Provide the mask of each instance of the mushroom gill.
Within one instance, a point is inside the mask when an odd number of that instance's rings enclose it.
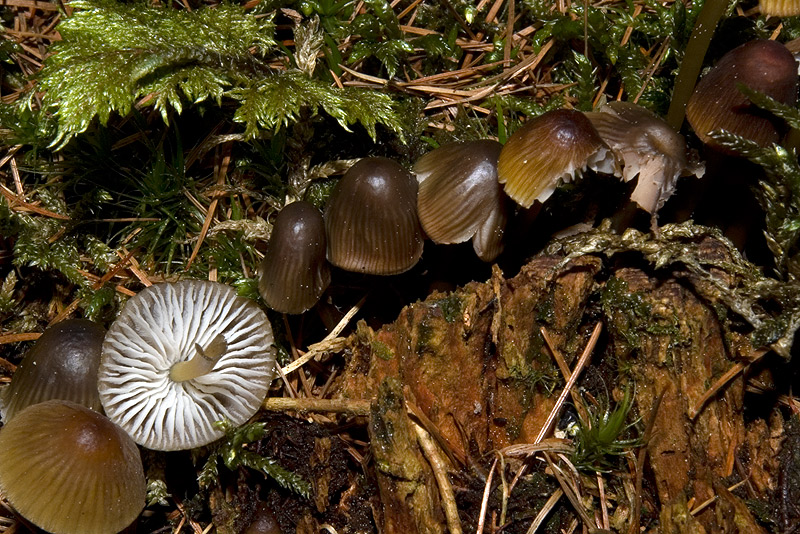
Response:
[[[265,398],[274,373],[275,353],[271,326],[264,313],[253,301],[237,295],[233,288],[220,283],[204,281],[183,281],[153,285],[140,292],[128,302],[108,331],[103,346],[98,385],[101,401],[107,415],[144,447],[159,450],[181,450],[202,446],[222,437],[223,431],[213,423],[225,419],[238,426],[252,416]]]
[[[597,112],[586,114],[606,143],[623,163],[622,176],[626,182],[638,177],[637,185],[631,195],[631,200],[653,216],[654,222],[657,212],[674,192],[678,177],[692,175],[700,178],[704,173],[705,169],[703,164],[696,161],[688,152],[684,138],[664,121],[648,110],[635,104],[626,102],[612,102],[602,106]]]

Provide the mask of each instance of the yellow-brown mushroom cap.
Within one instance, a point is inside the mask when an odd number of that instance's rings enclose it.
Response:
[[[133,522],[145,505],[146,483],[138,448],[128,435],[104,416],[70,401],[52,400],[30,406],[17,414],[0,432],[0,487],[8,500],[23,516],[38,526],[55,534],[115,534]]]
[[[506,194],[523,207],[528,208],[537,200],[544,202],[554,191],[560,183],[569,182],[578,177],[588,168],[609,173],[618,171],[614,156],[584,114],[576,110],[558,109],[543,114],[529,121],[510,137],[500,153],[498,165],[498,179],[504,186]]]

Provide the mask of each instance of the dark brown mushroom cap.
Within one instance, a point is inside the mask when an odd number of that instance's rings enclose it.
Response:
[[[502,145],[494,140],[476,140],[445,145],[426,154],[416,162],[414,169],[419,185],[417,204],[419,219],[425,232],[435,243],[446,244],[460,243],[471,239],[481,231],[480,245],[476,250],[491,254],[502,248],[502,236],[506,218],[501,213],[505,208],[505,197],[497,178],[497,163]],[[487,246],[487,238],[493,238],[491,246]]]
[[[652,214],[656,213],[674,192],[678,177],[689,175],[702,176],[705,170],[703,165],[688,157],[684,138],[663,120],[645,108],[629,102],[611,102],[601,107],[598,112],[586,114],[596,128],[600,135],[623,163],[622,176],[625,181],[629,181],[638,176],[638,182],[630,198],[643,209]]]
[[[349,271],[371,274],[388,275],[402,273],[415,265],[421,256],[423,248],[423,236],[416,209],[417,184],[414,178],[399,164],[387,158],[372,157],[361,160],[348,170],[339,182],[328,200],[324,215],[328,244],[328,259],[332,264]]]
[[[504,185],[506,194],[523,207],[528,208],[537,200],[544,202],[553,192],[560,183],[569,182],[578,177],[588,168],[610,173],[618,171],[615,159],[589,120],[580,111],[564,109],[550,111],[530,120],[510,137],[500,153],[498,165],[499,182]]]
[[[265,398],[275,371],[275,351],[271,326],[263,310],[251,300],[237,295],[233,287],[211,281],[187,281],[157,284],[143,290],[128,301],[119,316],[111,325],[104,341],[98,377],[98,388],[104,409],[109,418],[132,436],[137,443],[154,450],[185,450],[205,445],[223,436],[225,432],[214,422],[227,420],[234,425],[241,425],[256,412]],[[176,379],[173,371],[180,366],[203,367],[203,360],[209,364],[199,373]]]
[[[718,146],[709,135],[714,130],[724,130],[751,140],[763,146],[779,141],[781,125],[780,120],[753,105],[736,86],[740,84],[763,93],[784,104],[794,105],[797,97],[797,64],[793,56],[784,45],[774,41],[764,40],[753,40],[727,52],[711,70],[701,79],[687,105],[687,119],[698,136],[704,143],[714,146]]]
[[[70,400],[88,407],[96,411],[102,411],[97,389],[97,373],[105,330],[102,326],[86,319],[69,319],[47,328],[23,359],[13,376],[11,384],[0,393],[0,410],[4,421],[8,421],[19,411],[30,405],[52,399]]]
[[[8,500],[23,516],[41,528],[56,534],[115,534],[133,522],[144,507],[146,490],[145,478],[138,448],[129,436],[105,417],[80,405],[68,401],[52,400],[31,406],[21,411],[0,430],[0,487]]]
[[[285,206],[276,218],[264,258],[259,267],[259,292],[269,307],[282,313],[295,314],[301,313],[311,308],[318,300],[330,283],[330,270],[326,257],[326,239],[323,217],[319,210],[308,202],[300,201]]]

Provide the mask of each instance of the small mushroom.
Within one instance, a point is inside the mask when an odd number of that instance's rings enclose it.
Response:
[[[30,405],[52,399],[70,400],[97,411],[101,411],[101,405],[97,390],[97,372],[105,330],[102,326],[86,319],[68,319],[47,328],[23,359],[13,376],[11,384],[0,392],[0,408],[4,421],[8,421],[19,411]]]
[[[414,169],[419,185],[417,204],[419,218],[424,231],[435,243],[446,244],[460,243],[473,238],[473,247],[480,258],[485,261],[493,261],[502,250],[503,244],[502,238],[508,216],[505,196],[497,178],[497,164],[502,145],[493,140],[478,140],[445,145],[426,154],[416,162]]]
[[[259,292],[269,307],[282,313],[299,314],[313,307],[330,283],[330,270],[326,257],[326,240],[324,223],[322,215],[317,208],[307,202],[300,201],[285,206],[276,218],[264,258],[259,267]]]
[[[630,199],[653,216],[654,221],[658,211],[675,190],[677,180],[680,176],[693,175],[699,178],[705,173],[704,165],[698,162],[688,153],[684,138],[664,121],[648,110],[635,104],[626,102],[611,102],[601,107],[598,112],[586,114],[596,128],[602,138],[611,148],[623,163],[622,176],[626,182],[638,177],[638,181]]]
[[[504,185],[505,191],[514,201],[525,208],[531,207],[536,200],[543,202],[553,193],[558,185],[578,179],[587,168],[606,173],[618,173],[618,168],[616,160],[589,120],[579,110],[559,109],[547,112],[529,121],[510,137],[500,153],[498,165],[499,182]]]
[[[324,215],[325,225],[328,241],[328,259],[333,265],[349,271],[381,275],[390,275],[405,272],[416,264],[421,256],[423,248],[423,236],[416,209],[417,184],[414,178],[399,164],[387,158],[379,157],[369,157],[361,160],[348,170],[339,182],[328,200]]]
[[[224,420],[240,426],[255,413],[265,398],[274,373],[275,353],[271,326],[264,313],[253,301],[237,295],[233,288],[220,283],[204,281],[182,281],[155,285],[143,290],[130,300],[110,328],[103,344],[98,386],[101,401],[108,417],[130,434],[137,443],[154,450],[183,450],[205,445],[223,436],[223,432],[214,422]]]
[[[763,93],[784,104],[794,105],[797,97],[797,64],[793,56],[783,44],[769,40],[753,40],[726,53],[718,62],[700,81],[688,102],[686,112],[687,118],[698,137],[706,144],[721,148],[709,134],[716,130],[724,130],[753,141],[763,146],[779,141],[783,127],[780,121],[769,113],[758,108],[737,88],[737,83]]]
[[[21,411],[0,430],[0,487],[4,495],[20,514],[43,529],[56,534],[115,534],[133,522],[144,507],[146,490],[145,476],[138,448],[127,434],[105,417],[83,406],[64,400],[51,400],[30,406]]]

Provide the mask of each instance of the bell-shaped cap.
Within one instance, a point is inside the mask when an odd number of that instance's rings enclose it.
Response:
[[[704,143],[719,147],[709,134],[717,130],[724,130],[753,141],[763,146],[780,140],[781,121],[769,113],[756,107],[736,86],[740,84],[765,94],[782,103],[793,106],[797,97],[797,64],[793,56],[783,44],[769,40],[753,40],[726,53],[718,62],[699,82],[687,105],[686,114],[689,122],[697,135]]]
[[[234,425],[242,425],[257,411],[265,397],[275,371],[275,353],[271,326],[265,314],[252,300],[238,296],[232,287],[219,283],[206,281],[182,281],[154,285],[143,290],[128,301],[120,314],[110,327],[103,345],[98,387],[105,413],[144,447],[157,450],[183,450],[205,445],[223,436],[223,431],[213,424],[217,421],[228,420]]]
[[[416,209],[417,184],[414,178],[399,164],[387,158],[379,157],[369,157],[361,160],[348,170],[339,182],[329,198],[324,215],[325,225],[328,241],[328,259],[333,265],[349,271],[381,275],[399,274],[413,267],[421,256],[423,248],[423,236]]]
[[[504,185],[506,194],[521,206],[528,208],[537,200],[544,202],[555,190],[558,185],[578,179],[587,168],[607,173],[618,173],[617,162],[589,120],[580,111],[565,109],[550,111],[530,120],[510,137],[500,153],[498,165],[499,182]]]
[[[299,314],[313,307],[330,283],[330,269],[326,257],[326,240],[324,223],[322,215],[318,209],[308,202],[300,201],[285,206],[276,218],[264,258],[259,267],[259,292],[269,307],[282,313]]]
[[[134,521],[145,505],[146,483],[138,447],[128,435],[104,416],[75,403],[59,400],[52,400],[30,406],[21,411],[0,430],[0,487],[4,495],[20,514],[46,531],[57,534],[116,534]]]
[[[664,121],[648,110],[636,104],[625,102],[611,102],[601,107],[598,112],[586,114],[596,128],[603,140],[609,145],[623,165],[622,176],[625,181],[629,181],[638,176],[638,181],[630,199],[649,213],[654,214],[661,208],[674,191],[679,176],[694,175],[700,178],[705,172],[704,166],[689,155],[684,138]]]
[[[477,254],[485,261],[492,261],[502,250],[502,238],[507,217],[505,197],[497,177],[497,164],[502,145],[494,140],[477,140],[450,144],[437,148],[425,155],[416,162],[414,169],[419,185],[417,204],[419,219],[425,232],[435,243],[444,244],[460,243],[472,239]]]
[[[0,411],[4,421],[8,421],[18,412],[30,405],[53,399],[69,400],[83,405],[96,411],[102,410],[97,390],[97,375],[105,329],[101,325],[85,319],[68,319],[46,329],[26,355],[15,372],[9,386],[0,391]]]

